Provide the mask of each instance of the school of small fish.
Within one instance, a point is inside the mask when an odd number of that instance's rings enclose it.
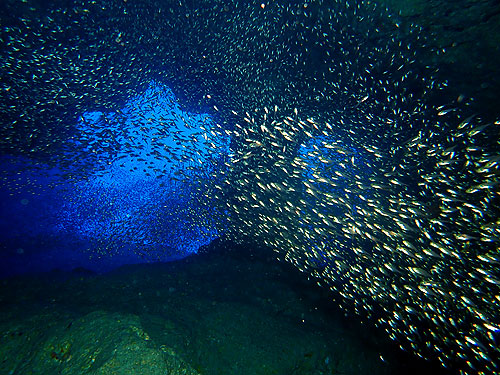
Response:
[[[120,159],[141,163],[140,171],[158,182],[158,190],[174,183],[189,190],[191,216],[213,224],[230,240],[260,242],[338,295],[341,307],[371,319],[404,349],[424,358],[433,358],[462,374],[490,374],[500,372],[500,120],[482,117],[471,99],[460,97],[453,103],[439,103],[439,96],[448,84],[439,80],[439,69],[419,62],[420,51],[427,51],[425,33],[416,25],[403,25],[386,10],[369,1],[314,0],[301,2],[191,1],[70,2],[72,7],[50,6],[41,10],[27,0],[2,15],[0,70],[1,152],[33,160],[27,168],[58,167],[64,180],[79,181],[113,163],[131,171],[138,168]],[[128,97],[144,92],[152,80],[169,86],[188,108],[213,115],[213,121],[201,122],[189,133],[191,121],[172,114],[156,117],[147,109],[131,118],[118,110]],[[75,124],[88,121],[81,114],[89,110],[115,113],[82,132]],[[133,141],[141,136],[149,142],[147,151]],[[151,93],[151,109],[158,105]],[[136,127],[120,125],[132,120]],[[140,214],[146,219],[150,210],[146,209]]]

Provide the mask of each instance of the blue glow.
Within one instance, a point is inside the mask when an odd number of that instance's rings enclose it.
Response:
[[[322,225],[327,229],[326,233],[330,233],[330,237],[315,237],[308,239],[310,247],[316,249],[312,253],[318,257],[309,257],[309,262],[318,267],[322,267],[332,261],[332,257],[325,254],[325,250],[329,247],[340,249],[348,252],[352,245],[351,241],[337,241],[344,235],[343,230],[349,230],[349,222],[355,222],[356,218],[363,216],[362,209],[368,209],[367,203],[373,196],[373,189],[360,188],[362,182],[368,180],[372,172],[371,161],[371,156],[365,151],[352,146],[330,136],[317,136],[309,141],[300,148],[298,155],[309,167],[302,172],[303,179],[311,188],[304,187],[303,199],[310,203],[307,207],[314,207],[315,215],[322,215],[328,222],[309,224],[305,220],[301,220],[301,225],[308,230],[314,231],[314,226]],[[338,230],[331,230],[332,226],[336,226]],[[334,218],[340,220],[335,223]],[[361,183],[360,184],[352,183],[357,181]]]
[[[229,154],[229,139],[213,131],[214,123],[210,115],[190,113],[181,110],[172,91],[166,87],[153,82],[144,93],[129,100],[120,111],[107,113],[97,112],[84,112],[78,125],[84,141],[76,142],[75,146],[84,147],[89,155],[94,154],[99,168],[86,180],[77,182],[58,213],[58,229],[61,233],[70,232],[90,241],[107,255],[133,251],[151,260],[164,260],[193,253],[220,235],[211,211],[209,199],[199,181],[206,178],[224,155]]]

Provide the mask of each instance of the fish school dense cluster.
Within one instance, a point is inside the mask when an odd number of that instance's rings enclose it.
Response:
[[[419,62],[420,52],[428,50],[423,31],[415,25],[401,25],[397,18],[370,2],[338,1],[298,2],[157,2],[79,2],[68,8],[51,7],[41,11],[29,3],[2,13],[0,107],[2,118],[0,144],[4,153],[31,159],[30,169],[50,165],[61,169],[64,179],[79,181],[111,164],[152,177],[160,190],[173,185],[190,191],[190,215],[217,227],[218,232],[239,241],[258,240],[341,297],[341,305],[375,321],[404,349],[426,358],[438,358],[444,365],[468,374],[499,372],[500,306],[499,244],[500,240],[500,122],[474,112],[469,99],[460,97],[453,103],[439,103],[439,96],[448,84],[439,80],[439,69]],[[156,117],[146,110],[132,118],[118,111],[129,96],[144,92],[152,80],[170,86],[183,103],[202,112],[210,112],[214,120],[201,124],[172,114]],[[78,127],[85,111],[115,112],[115,117],[104,116],[93,133]],[[151,143],[146,151],[141,148],[124,130],[141,133]],[[173,208],[168,217],[186,214]],[[159,226],[165,216],[155,216]],[[147,220],[148,209],[141,213]],[[184,131],[195,126],[194,133]]]
[[[353,307],[359,314],[373,317],[404,349],[413,351],[425,357],[439,357],[444,366],[464,360],[472,374],[482,366],[493,370],[497,359],[499,286],[498,261],[499,222],[498,217],[498,152],[481,147],[487,143],[487,129],[498,131],[499,123],[479,125],[471,118],[461,121],[451,133],[443,134],[439,122],[409,139],[403,138],[387,149],[367,144],[353,149],[354,140],[338,138],[341,125],[319,124],[309,117],[303,120],[295,113],[277,116],[266,108],[260,118],[244,117],[247,125],[234,131],[241,147],[228,164],[231,187],[219,187],[229,210],[235,213],[230,220],[236,237],[258,238],[305,272],[318,278],[318,283],[329,287],[344,298],[345,308]]]

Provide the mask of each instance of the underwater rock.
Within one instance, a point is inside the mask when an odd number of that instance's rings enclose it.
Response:
[[[4,358],[2,367],[5,374],[21,373],[40,374],[58,373],[68,375],[75,374],[93,374],[97,375],[128,374],[162,375],[166,374],[179,375],[194,375],[199,374],[171,350],[165,350],[165,346],[158,348],[154,342],[142,328],[138,316],[100,311],[95,311],[80,318],[72,320],[62,319],[60,325],[49,323],[50,329],[45,328],[44,334],[39,336],[28,345],[24,342],[18,341],[15,357]],[[33,318],[41,321],[44,316],[34,316]],[[5,348],[5,341],[2,346],[2,352],[6,353]]]

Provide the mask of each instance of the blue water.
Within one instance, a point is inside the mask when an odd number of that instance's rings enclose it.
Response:
[[[216,224],[197,215],[199,198],[205,191],[194,191],[195,187],[189,182],[201,178],[200,173],[209,174],[214,164],[207,161],[214,155],[203,140],[203,134],[214,124],[211,115],[206,113],[193,113],[182,110],[172,91],[166,86],[152,81],[144,92],[128,100],[122,108],[115,112],[83,112],[75,126],[78,133],[73,147],[83,147],[95,170],[85,170],[85,178],[67,178],[57,166],[49,166],[39,162],[33,170],[32,162],[21,157],[3,158],[1,166],[13,181],[0,191],[2,212],[0,226],[2,251],[1,276],[10,276],[16,274],[49,271],[54,268],[68,270],[81,267],[98,272],[104,272],[124,264],[173,260],[191,254],[221,235]],[[183,158],[184,151],[174,137],[194,139],[188,151],[195,152],[196,159]],[[214,140],[219,154],[229,154],[229,138],[218,137]],[[83,170],[83,160],[71,161],[76,174]],[[160,136],[162,141],[151,142],[152,138]],[[200,164],[195,168],[190,168],[194,161]]]

